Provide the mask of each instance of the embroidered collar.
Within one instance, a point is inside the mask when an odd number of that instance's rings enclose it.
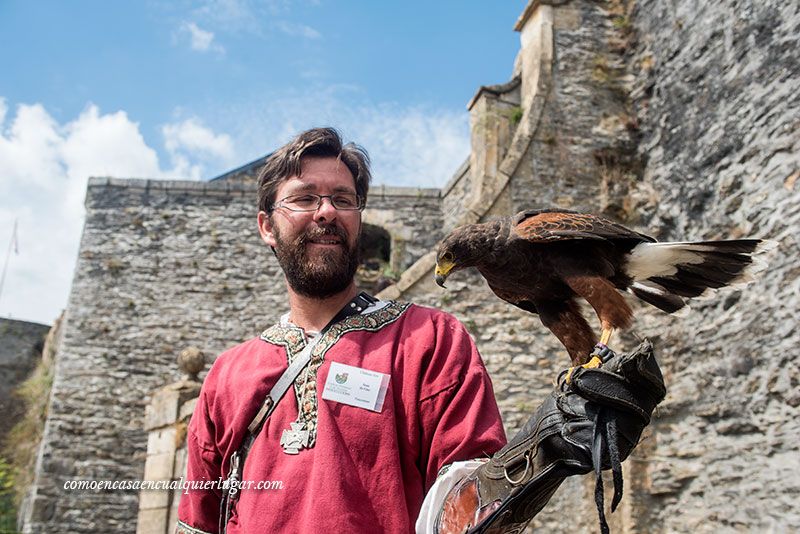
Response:
[[[297,427],[309,432],[306,447],[313,447],[316,439],[318,401],[317,396],[317,372],[324,360],[325,354],[345,333],[358,330],[369,331],[377,331],[398,319],[411,304],[405,303],[398,303],[391,301],[378,301],[357,314],[351,315],[331,326],[324,334],[312,351],[311,361],[294,382],[294,388],[298,409]],[[285,347],[287,356],[287,365],[291,364],[308,342],[308,337],[305,331],[288,320],[288,314],[285,314],[278,324],[274,325],[263,332],[260,337],[265,342]]]

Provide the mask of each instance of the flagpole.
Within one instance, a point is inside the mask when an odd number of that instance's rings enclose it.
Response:
[[[18,221],[15,219],[11,237],[8,248],[2,272],[2,275],[0,275],[0,301],[2,298],[2,294],[11,252],[14,246],[16,240],[17,230],[17,225]]]

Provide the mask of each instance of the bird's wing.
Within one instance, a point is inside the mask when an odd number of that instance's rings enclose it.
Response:
[[[568,240],[607,240],[630,239],[637,241],[644,241],[655,242],[654,238],[634,231],[612,221],[590,214],[585,214],[564,210],[555,210],[546,209],[525,211],[516,215],[514,219],[514,232],[520,237],[530,242],[543,243]]]

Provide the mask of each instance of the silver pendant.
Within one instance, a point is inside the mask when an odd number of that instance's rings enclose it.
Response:
[[[280,444],[283,448],[285,453],[288,454],[294,455],[298,454],[300,449],[308,447],[309,431],[304,428],[305,427],[304,423],[298,422],[291,422],[291,429],[285,429],[282,434]]]

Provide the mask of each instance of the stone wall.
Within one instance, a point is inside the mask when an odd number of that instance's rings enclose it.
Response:
[[[4,414],[0,422],[0,443],[3,442],[8,432],[18,421],[24,412],[25,408],[18,399],[13,396],[13,391],[32,371],[41,358],[44,341],[50,327],[42,324],[16,320],[0,318],[0,413]]]
[[[637,209],[643,225],[663,240],[756,236],[776,240],[778,247],[769,258],[769,268],[751,286],[696,303],[684,318],[649,315],[636,326],[638,331],[655,337],[671,388],[649,444],[652,451],[646,465],[635,525],[640,531],[675,532],[787,532],[800,530],[800,373],[794,362],[800,354],[800,267],[797,231],[800,226],[800,129],[800,57],[796,43],[800,25],[800,6],[797,2],[713,0],[701,3],[684,0],[668,2],[639,1],[629,15],[638,37],[628,56],[638,122],[642,137],[638,150],[646,164],[642,182],[633,192],[647,191],[653,200]]]
[[[522,81],[534,78],[535,82],[523,83],[523,100],[534,97],[534,91],[543,101],[543,112],[526,153],[509,186],[511,211],[553,206],[614,216],[619,214],[609,212],[602,185],[604,180],[621,178],[608,175],[622,166],[630,167],[631,154],[635,148],[628,122],[626,92],[615,76],[621,62],[617,49],[618,31],[612,23],[613,14],[606,3],[572,1],[554,6],[540,5],[518,29],[521,34],[523,65],[533,69],[534,59],[525,59],[530,56],[549,60],[548,69],[543,62],[536,66],[534,74],[526,73]]]
[[[442,200],[443,236],[454,228],[454,222],[458,219],[458,215],[461,211],[466,203],[468,196],[472,193],[471,182],[471,173],[469,159],[466,159],[442,189]]]
[[[390,266],[394,272],[401,273],[427,252],[442,238],[441,192],[437,189],[407,188],[378,186],[370,189],[367,206],[362,217],[364,223],[378,226],[387,230],[391,238],[391,253]]]

